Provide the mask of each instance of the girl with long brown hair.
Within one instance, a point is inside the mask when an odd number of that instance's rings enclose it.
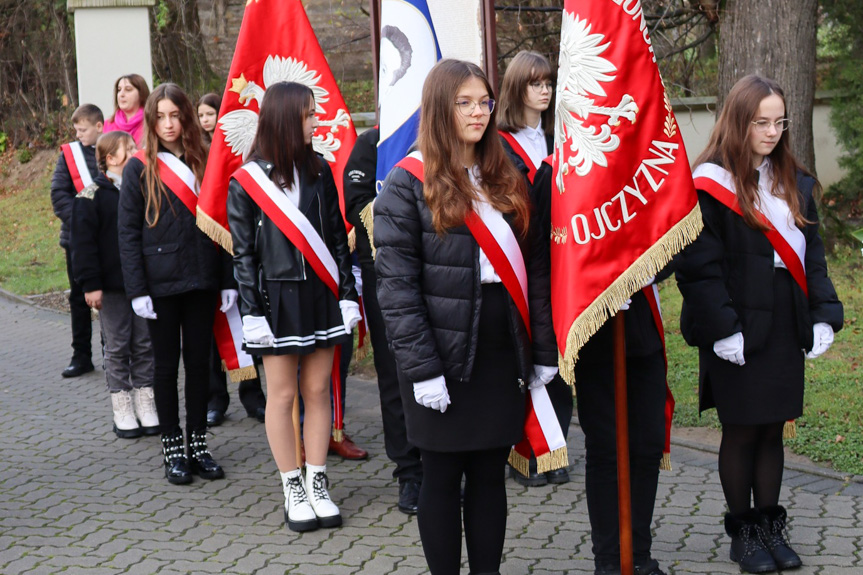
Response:
[[[730,557],[745,571],[757,573],[795,568],[802,563],[785,538],[787,513],[779,503],[784,460],[783,431],[786,422],[802,415],[804,388],[804,359],[817,357],[827,351],[843,321],[843,310],[828,274],[818,223],[815,194],[819,182],[792,156],[785,94],[775,81],[752,74],[739,80],[729,93],[705,151],[697,158],[694,175],[704,222],[704,232],[685,251],[677,271],[678,285],[684,297],[680,327],[688,343],[700,349],[700,409],[716,408],[722,427],[719,474],[729,511],[725,517],[725,527],[732,540]]]
[[[317,126],[313,93],[307,86],[296,83],[279,83],[269,86],[260,109],[259,121],[250,161],[233,174],[229,187],[227,208],[234,250],[234,272],[239,285],[245,351],[262,358],[268,387],[265,422],[267,437],[279,472],[285,498],[284,519],[290,530],[303,531],[342,525],[341,513],[329,496],[326,460],[332,420],[329,390],[335,345],[349,344],[352,331],[360,317],[344,222],[339,211],[338,193],[329,165],[312,150],[312,139]],[[292,415],[299,388],[305,405],[303,433],[306,461],[305,477],[298,465]]]
[[[215,309],[220,297],[222,310],[227,311],[237,299],[229,258],[196,225],[196,200],[206,163],[206,152],[189,98],[176,84],[161,84],[150,95],[145,106],[145,150],[139,151],[124,168],[118,209],[120,250],[126,293],[136,314],[148,320],[155,361],[154,391],[161,431],[166,479],[173,484],[188,484],[195,473],[206,479],[222,478],[225,474],[208,451],[206,439],[206,419],[210,345]],[[178,386],[178,367],[181,351],[185,370],[186,435],[190,460],[186,456],[184,437],[179,425]]]
[[[421,450],[423,476],[418,505],[418,522],[426,560],[433,575],[459,574],[462,539],[461,535],[460,482],[465,475],[464,528],[471,573],[497,573],[500,565],[506,525],[506,498],[503,469],[511,446],[522,439],[526,385],[544,385],[556,373],[557,356],[549,308],[548,262],[530,224],[531,212],[525,181],[506,156],[495,127],[493,91],[482,71],[476,65],[456,60],[442,60],[430,71],[423,88],[417,152],[392,169],[375,204],[374,240],[377,250],[378,297],[397,366],[409,441]],[[502,284],[505,269],[522,271],[517,288]],[[495,235],[494,246],[478,232],[478,220]],[[537,378],[534,362],[551,369]]]

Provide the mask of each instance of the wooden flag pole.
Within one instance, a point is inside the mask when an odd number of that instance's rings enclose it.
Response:
[[[484,48],[483,52],[484,68],[490,84],[495,91],[499,91],[498,78],[497,55],[496,26],[495,5],[494,0],[482,0],[482,7],[483,33]]]
[[[628,419],[627,386],[624,313],[618,312],[613,318],[614,358],[614,372],[617,468],[621,575],[634,575],[632,535],[632,522]]]
[[[373,69],[373,81],[375,96],[375,108],[377,121],[380,122],[379,113],[378,76],[379,72],[380,58],[381,22],[381,11],[380,0],[369,0],[370,18],[370,26],[372,47]]]

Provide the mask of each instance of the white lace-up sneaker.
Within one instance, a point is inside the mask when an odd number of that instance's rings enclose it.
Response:
[[[121,392],[110,393],[111,397],[113,410],[113,430],[118,438],[136,438],[142,436],[142,431],[138,424],[134,414],[132,397],[129,391],[119,391]]]
[[[306,492],[301,471],[298,469],[290,472],[280,473],[285,497],[285,521],[289,529],[296,532],[303,532],[318,529],[318,521]]]
[[[308,464],[306,466],[305,487],[312,507],[318,519],[318,522],[321,527],[336,527],[342,525],[342,519],[339,509],[331,500],[327,490],[329,486],[328,478],[326,474],[326,466],[316,466]]]
[[[154,435],[158,434],[160,430],[160,426],[155,403],[153,386],[133,389],[135,415],[139,421],[144,435]]]

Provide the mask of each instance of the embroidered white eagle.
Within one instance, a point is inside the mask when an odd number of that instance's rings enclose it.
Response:
[[[265,62],[263,69],[263,86],[268,87],[279,82],[294,82],[304,84],[312,90],[315,102],[315,112],[320,115],[326,113],[323,105],[329,101],[329,92],[319,84],[320,76],[315,70],[309,70],[305,63],[290,57],[286,58],[270,55]],[[217,121],[225,136],[225,140],[235,155],[241,156],[245,160],[251,148],[256,132],[259,114],[249,109],[239,109],[226,114]],[[347,111],[339,108],[334,118],[327,120],[319,119],[319,125],[330,128],[324,135],[314,134],[312,141],[313,149],[322,155],[329,162],[335,161],[334,152],[341,148],[341,141],[335,135],[340,127],[349,127],[352,120]],[[259,109],[266,90],[253,81],[247,81],[241,73],[240,78],[233,78],[230,90],[238,94],[240,103],[247,107],[252,99],[257,100]]]
[[[563,16],[555,115],[555,154],[561,153],[566,145],[572,153],[565,161],[560,161],[556,178],[558,189],[564,191],[563,177],[572,167],[579,176],[585,175],[596,165],[607,167],[606,153],[616,150],[619,146],[619,137],[611,132],[611,127],[619,125],[621,117],[635,123],[638,107],[631,95],[625,94],[615,107],[596,106],[594,96],[605,97],[606,93],[600,83],[613,81],[617,68],[607,59],[600,56],[611,43],[602,43],[605,37],[601,34],[591,34],[591,27],[587,22],[564,10]],[[597,128],[583,123],[591,113],[607,116],[609,120]]]

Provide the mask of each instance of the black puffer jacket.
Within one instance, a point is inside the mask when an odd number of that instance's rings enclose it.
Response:
[[[260,280],[302,281],[313,271],[307,264],[301,252],[292,244],[271,219],[267,217],[236,180],[230,179],[227,212],[232,237],[234,256],[234,274],[239,285],[241,315],[264,316],[265,307],[260,288]],[[306,174],[300,173],[300,198],[298,207],[325,242],[339,269],[339,299],[358,301],[344,222],[339,209],[338,194],[329,165],[321,159],[321,170],[314,182],[309,182]],[[271,173],[273,165],[263,160],[255,160],[268,177]]]
[[[119,191],[115,184],[101,173],[96,176],[93,184],[77,195],[73,203],[71,225],[71,248],[73,277],[85,293],[98,290],[115,291],[124,291],[124,286],[118,242],[118,213]]]
[[[70,230],[73,201],[78,193],[75,188],[63,153],[61,152],[52,177],[51,188],[51,200],[54,213],[61,220],[60,239],[59,244],[67,250],[70,246]],[[95,146],[82,146],[84,158],[90,173],[94,180],[99,173],[95,155]]]
[[[690,345],[711,349],[715,342],[742,331],[744,337],[744,354],[765,346],[772,326],[773,297],[774,250],[764,233],[749,227],[740,216],[700,189],[698,195],[704,223],[704,228],[697,240],[685,249],[676,271],[678,286],[684,298],[680,321],[683,336]],[[801,229],[806,238],[805,267],[809,298],[795,285],[794,299],[801,349],[811,350],[813,343],[813,324],[823,322],[830,324],[834,331],[839,331],[843,324],[843,307],[828,276],[823,244],[818,231],[818,213],[812,191],[815,181],[810,177],[798,173],[798,188],[801,194],[801,206],[807,220],[814,222]]]
[[[197,227],[196,218],[176,195],[170,191],[163,197],[157,226],[150,228],[145,219],[145,201],[143,175],[144,165],[138,158],[131,158],[124,170],[118,212],[118,229],[122,267],[126,292],[129,299],[141,296],[163,297],[195,290],[217,290],[235,287],[230,262],[230,256]]]
[[[401,167],[391,171],[375,204],[374,241],[377,250],[375,265],[378,281],[377,293],[391,347],[400,370],[410,382],[424,381],[443,375],[450,381],[470,380],[476,352],[481,298],[479,247],[465,225],[449,229],[444,237],[439,237],[434,229],[430,212],[424,199],[422,183]],[[531,230],[526,241],[520,241],[528,276],[528,293],[533,341],[529,340],[519,313],[511,299],[509,318],[518,355],[520,377],[527,380],[534,364],[557,366],[557,353],[551,320],[549,275],[548,262],[532,222]]]

